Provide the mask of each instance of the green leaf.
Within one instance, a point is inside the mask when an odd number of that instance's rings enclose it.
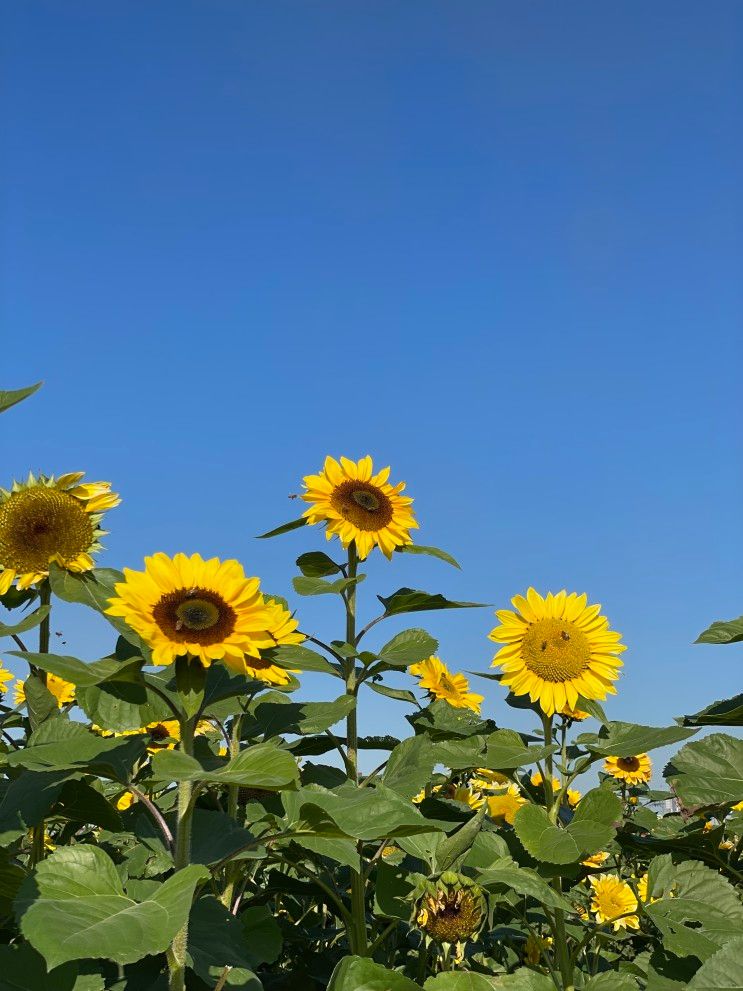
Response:
[[[483,734],[493,729],[494,725],[491,721],[482,719],[471,710],[456,708],[443,700],[436,700],[420,712],[406,716],[407,720],[414,726],[416,733],[425,732],[429,734],[432,739],[448,739],[452,737],[466,737]]]
[[[124,740],[115,738],[103,738],[91,732],[82,725],[59,718],[45,722],[30,735],[26,749],[10,752],[6,758],[8,765],[25,767],[37,771],[60,770],[87,770],[99,775],[121,781],[127,781],[133,765],[144,753],[145,746],[141,738],[131,737]]]
[[[528,853],[537,860],[558,864],[566,864],[573,863],[580,859],[581,851],[575,840],[566,830],[551,823],[545,810],[537,805],[527,804],[520,807],[514,818],[514,828],[519,840]]]
[[[28,829],[38,824],[46,815],[56,801],[65,783],[70,777],[69,772],[48,771],[42,772],[24,771],[11,781],[0,804],[0,846],[4,846],[26,833]]]
[[[365,579],[366,575],[360,574],[353,578],[346,578],[342,577],[332,582],[327,581],[321,578],[311,577],[296,577],[291,580],[296,592],[304,596],[313,596],[327,594],[340,594]]]
[[[414,694],[408,690],[392,688],[381,683],[370,679],[365,682],[368,687],[377,693],[381,695],[411,704],[416,704],[417,700]]]
[[[555,986],[551,979],[541,974],[527,968],[520,968],[514,972],[496,979],[495,989],[507,989],[507,991],[554,991]]]
[[[483,607],[487,604],[473,602],[448,600],[442,595],[437,593],[433,594],[404,587],[398,590],[388,597],[376,596],[385,608],[385,616],[389,616],[411,612],[461,608],[470,608]]]
[[[218,901],[213,897],[207,896],[198,899],[192,907],[189,919],[188,951],[191,957],[193,970],[206,982],[211,985],[217,980],[226,966],[249,969],[252,965],[244,930],[239,920],[234,916]],[[256,983],[256,988],[260,987],[260,983]]]
[[[716,621],[697,638],[696,643],[722,644],[739,642],[743,640],[743,616],[729,621]]]
[[[307,525],[307,520],[304,516],[280,526],[258,536],[258,539],[265,539],[284,534]]]
[[[496,977],[490,977],[480,973],[459,971],[441,973],[426,980],[423,986],[425,991],[496,991],[499,985]]]
[[[280,667],[290,670],[295,669],[302,671],[313,671],[340,676],[338,669],[319,653],[301,645],[282,645],[269,651],[266,655]]]
[[[694,991],[730,991],[743,989],[743,935],[729,942],[705,961],[688,984],[688,988]]]
[[[121,817],[118,813],[102,794],[86,782],[78,780],[69,780],[64,784],[55,809],[55,814],[79,823],[95,825],[114,832],[122,829]]]
[[[407,544],[394,548],[397,552],[420,555],[432,556],[448,563],[461,570],[461,566],[452,555],[445,551],[436,547],[413,544]]]
[[[595,753],[604,756],[630,757],[678,742],[695,734],[696,730],[677,726],[673,727],[659,728],[621,722],[609,722],[603,727],[598,735],[590,734],[582,734],[577,739],[577,743]]]
[[[410,877],[410,870],[399,864],[392,864],[380,859],[377,868],[374,889],[374,915],[390,918],[397,918],[408,922],[411,915],[411,895],[415,886]]]
[[[16,390],[0,390],[0,412],[3,412],[34,394],[41,386],[44,382],[40,381],[30,386]]]
[[[181,656],[175,660],[175,677],[178,705],[188,718],[194,717],[201,709],[204,702],[207,674],[207,670],[197,659],[192,662],[188,656]]]
[[[99,684],[77,689],[76,698],[79,704],[92,723],[111,731],[118,732],[139,729],[150,724],[172,719],[174,714],[162,697],[152,689],[150,682],[158,683],[154,675],[145,675],[144,680],[134,681],[107,680]]]
[[[25,679],[24,686],[25,702],[32,730],[35,730],[48,721],[61,721],[57,699],[48,689],[38,674],[32,673]]]
[[[429,832],[436,828],[437,823],[425,819],[414,805],[383,785],[343,790],[339,793],[313,786],[301,789],[297,794],[289,796],[293,806],[299,809],[298,818],[308,823],[321,835],[349,836],[358,839],[371,840]]]
[[[519,866],[509,857],[504,857],[482,871],[477,879],[479,884],[488,890],[498,893],[502,888],[505,892],[514,891],[521,895],[532,898],[539,904],[569,912],[575,911],[570,901],[552,888],[550,884],[532,870]]]
[[[689,806],[734,803],[743,800],[743,741],[726,734],[712,734],[706,738],[686,745],[673,757],[664,774],[683,804]]]
[[[444,838],[438,846],[435,855],[435,868],[438,873],[449,870],[457,870],[461,861],[471,848],[482,827],[487,806],[483,805],[480,810],[459,828]]]
[[[598,975],[591,978],[585,986],[585,991],[637,991],[638,984],[635,978],[628,974],[619,974],[612,970]]]
[[[207,768],[196,759],[178,750],[162,750],[152,757],[152,776],[154,780],[167,781],[197,781],[245,786],[270,790],[277,790],[292,786],[299,780],[297,762],[290,752],[270,743],[263,743],[241,751],[239,755],[217,769]]]
[[[0,991],[75,991],[76,986],[77,969],[74,964],[65,964],[48,972],[43,957],[27,944],[19,945],[0,945]]]
[[[743,726],[743,693],[732,698],[724,700],[718,700],[695,714],[679,717],[679,722],[685,726]]]
[[[344,694],[333,701],[325,702],[293,702],[272,693],[265,701],[258,698],[243,721],[243,734],[248,737],[262,736],[269,738],[285,734],[309,735],[321,733],[342,720],[355,708],[356,702],[355,697]]]
[[[587,792],[580,800],[570,825],[572,826],[581,821],[594,821],[609,826],[613,825],[621,820],[622,814],[622,802],[616,794],[606,788],[597,787]]]
[[[390,754],[383,777],[385,786],[410,801],[429,781],[436,761],[434,746],[424,734],[403,740],[395,746]]]
[[[22,933],[52,968],[73,959],[108,959],[121,964],[132,963],[149,954],[164,952],[187,918],[196,884],[205,877],[204,867],[191,866],[179,871],[157,888],[157,893],[138,904],[125,895],[119,875],[113,862],[100,848],[82,844],[59,849],[37,866],[35,874],[24,883],[16,901],[16,911]]]
[[[40,607],[17,624],[12,625],[8,625],[0,623],[0,636],[9,636],[22,633],[32,629],[39,625],[48,615],[51,609],[50,605],[46,604]]]
[[[248,954],[252,966],[256,968],[265,963],[272,963],[277,960],[281,951],[282,943],[282,937],[281,930],[271,910],[265,905],[249,906],[241,912],[239,919],[246,937],[248,948]]]
[[[87,663],[73,657],[47,653],[38,653],[19,651],[12,651],[8,654],[22,658],[30,664],[64,679],[81,688],[97,685],[109,680],[141,682],[140,670],[144,660],[140,657],[134,656],[123,661],[110,657],[91,663]]]
[[[386,664],[397,667],[405,667],[425,660],[435,654],[439,643],[424,630],[420,629],[410,629],[401,632],[391,639],[379,652],[378,656]]]
[[[520,767],[529,765],[543,759],[548,753],[553,752],[554,747],[531,747],[525,744],[518,733],[512,730],[502,729],[490,734],[485,739],[486,751],[480,766],[492,770],[503,771],[514,770]]]
[[[420,986],[397,971],[390,970],[368,958],[350,956],[342,959],[332,973],[327,991],[420,991]]]
[[[325,553],[316,551],[302,554],[297,558],[296,563],[303,575],[307,577],[325,577],[343,572],[341,567],[337,564]]]

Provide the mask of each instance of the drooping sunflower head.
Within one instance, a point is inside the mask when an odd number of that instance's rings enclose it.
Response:
[[[490,816],[497,822],[505,822],[513,826],[515,816],[521,806],[527,803],[517,784],[510,784],[490,795],[486,799]]]
[[[649,782],[652,775],[652,763],[647,753],[627,757],[609,756],[604,763],[604,771],[615,778],[631,785],[637,785]]]
[[[617,875],[600,874],[588,878],[592,887],[591,908],[598,923],[611,922],[615,932],[620,928],[639,929],[639,919],[635,913],[638,906],[637,900],[630,886]]]
[[[445,664],[436,655],[425,660],[411,665],[407,668],[411,674],[419,678],[419,687],[428,692],[430,697],[444,700],[456,708],[466,708],[479,714],[483,696],[469,691],[469,683],[465,675],[450,672]]]
[[[489,639],[504,645],[495,656],[493,664],[503,670],[502,684],[517,696],[527,695],[549,716],[568,706],[574,710],[579,696],[589,699],[605,699],[608,693],[617,694],[613,682],[617,679],[622,662],[617,655],[627,649],[620,643],[621,635],[609,629],[608,620],[600,614],[600,604],[588,606],[587,596],[563,591],[543,597],[531,587],[525,596],[516,596],[511,600],[515,610],[499,610],[496,614],[501,624],[490,632]]]
[[[46,680],[46,686],[48,690],[55,698],[60,709],[66,705],[75,701],[75,685],[58,676],[51,673],[47,673]],[[25,681],[19,680],[15,682],[13,700],[15,707],[26,703]]]
[[[372,458],[367,456],[356,462],[342,456],[339,462],[328,456],[320,473],[306,476],[303,480],[306,489],[301,498],[312,505],[304,514],[309,524],[325,523],[327,540],[337,535],[345,549],[353,542],[360,559],[365,559],[376,545],[389,559],[396,548],[413,542],[409,531],[418,526],[411,507],[413,500],[401,494],[406,483],[389,484],[390,467],[386,467],[374,475]]]
[[[59,476],[29,476],[24,483],[14,483],[10,490],[0,489],[0,594],[5,594],[15,581],[19,589],[27,588],[48,576],[50,563],[55,563],[69,571],[82,572],[92,569],[94,564],[92,555],[101,549],[100,539],[105,533],[101,526],[104,513],[120,503],[119,495],[110,491],[110,482],[84,483],[82,471]]]
[[[431,939],[440,944],[449,945],[460,943],[475,938],[484,924],[487,914],[487,904],[482,889],[468,878],[453,872],[444,872],[436,878],[423,882],[414,910],[414,918],[419,928]]]
[[[277,641],[270,632],[276,623],[276,614],[261,595],[258,578],[247,578],[241,565],[235,560],[204,559],[199,555],[176,554],[172,559],[162,552],[146,559],[143,573],[124,568],[125,581],[115,585],[116,596],[109,601],[108,614],[122,618],[152,648],[153,664],[168,665],[177,657],[187,655],[196,658],[207,667],[216,659],[240,668],[245,656],[260,659],[262,651],[275,646]]]

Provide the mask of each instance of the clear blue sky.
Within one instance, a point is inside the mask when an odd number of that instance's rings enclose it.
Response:
[[[299,514],[287,497],[327,454],[371,455],[407,482],[421,523],[419,541],[444,546],[462,559],[463,571],[413,558],[373,564],[364,597],[407,584],[500,605],[527,586],[587,590],[627,638],[626,673],[610,714],[658,724],[740,690],[741,650],[690,645],[710,620],[741,614],[741,358],[743,9],[738,2],[555,3],[224,0],[115,3],[27,0],[4,8],[2,36],[2,386],[12,388],[45,378],[41,394],[2,418],[2,475],[82,469],[113,482],[125,500],[111,515],[104,564],[139,566],[145,552],[183,550],[237,557],[273,591],[288,594],[307,628],[340,634],[337,604],[294,597],[289,583],[297,553],[326,545],[318,529],[263,543],[251,536]],[[488,669],[490,610],[420,615],[389,630],[424,623],[441,641],[441,656],[455,668]],[[55,620],[71,652],[92,660],[109,649],[109,630],[94,614],[64,606]],[[363,702],[362,731],[402,731],[404,706],[373,696]],[[489,714],[508,722],[500,688],[483,682]],[[337,686],[310,676],[305,696],[329,698]]]

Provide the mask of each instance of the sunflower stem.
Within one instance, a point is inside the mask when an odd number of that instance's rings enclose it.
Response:
[[[239,872],[234,864],[228,864],[226,870],[226,885],[221,897],[222,904],[229,910],[232,906],[235,884]],[[242,720],[242,715],[236,715],[232,721],[229,746],[229,756],[232,760],[239,755]],[[238,807],[239,785],[228,785],[227,813],[230,818],[236,820]]]
[[[32,835],[31,865],[34,866],[43,860],[45,855],[45,840],[46,828],[44,818],[33,828]],[[39,654],[49,653],[50,639],[50,614],[46,615],[39,627]],[[39,590],[40,606],[50,605],[51,599],[51,588],[48,578],[40,583]],[[36,667],[33,671],[34,676],[38,678],[45,687],[47,683],[47,672]]]
[[[190,862],[193,807],[191,803],[193,786],[191,781],[181,781],[178,785],[178,798],[174,861],[175,872],[188,866]],[[188,936],[188,921],[173,939],[168,956],[170,973],[169,984],[169,991],[185,991],[186,960]],[[180,719],[180,731],[181,735],[180,748],[183,753],[192,756],[194,735],[197,720],[197,716]]]

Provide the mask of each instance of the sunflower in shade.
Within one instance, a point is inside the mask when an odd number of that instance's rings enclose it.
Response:
[[[639,919],[635,913],[638,907],[638,901],[630,886],[617,875],[601,874],[592,876],[588,879],[592,887],[591,904],[591,909],[598,923],[611,923],[614,931],[623,928],[639,929]]]
[[[418,527],[411,507],[413,499],[401,494],[405,488],[405,483],[389,484],[390,467],[386,467],[374,474],[372,457],[363,457],[357,462],[341,456],[340,463],[328,455],[320,473],[306,476],[303,481],[306,491],[301,498],[312,505],[303,514],[309,524],[325,523],[327,540],[337,535],[345,549],[353,542],[360,559],[365,559],[376,545],[389,559],[396,548],[412,543],[410,530]]]
[[[620,633],[610,630],[608,620],[600,614],[600,604],[588,606],[586,594],[568,593],[564,590],[544,597],[530,587],[525,596],[517,595],[511,600],[515,610],[499,610],[495,612],[501,624],[490,632],[489,639],[503,644],[492,664],[503,669],[501,683],[517,696],[527,695],[549,716],[568,707],[574,711],[579,697],[604,700],[608,693],[617,694],[613,682],[617,679],[622,662],[617,655],[625,650]]]
[[[46,688],[55,698],[60,709],[64,706],[75,701],[75,685],[58,676],[51,673],[47,673],[46,678]],[[13,700],[15,706],[19,706],[26,703],[25,681],[20,679],[15,682]]]
[[[24,483],[14,482],[10,490],[0,489],[0,594],[5,594],[15,582],[19,589],[25,589],[48,577],[50,565],[54,563],[71,572],[86,572],[94,567],[93,555],[101,549],[100,538],[106,533],[101,526],[104,513],[120,503],[120,499],[108,482],[83,482],[84,472],[74,472],[57,477],[30,474]]]
[[[409,673],[419,678],[419,687],[428,692],[430,697],[444,700],[456,708],[467,708],[479,714],[483,696],[469,691],[469,683],[465,675],[450,672],[444,663],[436,655],[425,660],[411,665],[408,667]]]

